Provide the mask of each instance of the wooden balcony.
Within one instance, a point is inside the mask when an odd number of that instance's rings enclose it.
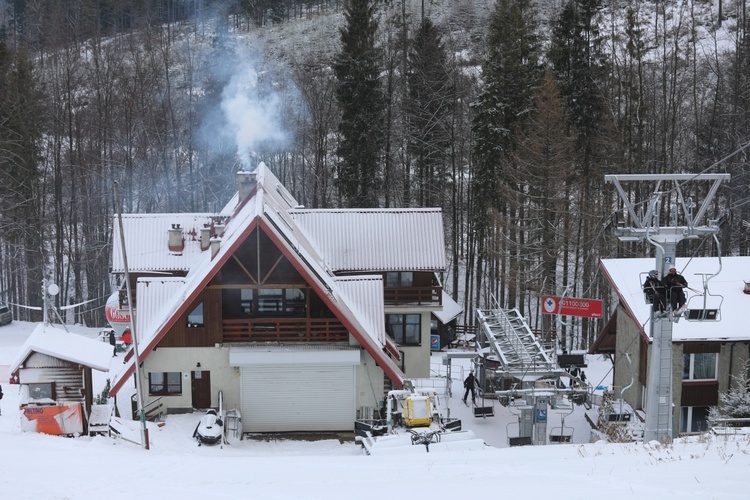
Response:
[[[428,287],[388,287],[384,289],[384,299],[386,305],[419,305],[442,306],[442,287],[438,286],[430,286]]]
[[[223,343],[251,342],[341,342],[348,341],[348,331],[338,319],[332,318],[255,318],[251,319],[223,319]]]

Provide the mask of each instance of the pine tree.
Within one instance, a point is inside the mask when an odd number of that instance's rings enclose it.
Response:
[[[475,113],[473,128],[475,138],[474,149],[474,169],[471,188],[473,201],[472,216],[476,241],[476,285],[477,303],[481,303],[480,298],[484,261],[491,234],[505,231],[502,227],[493,227],[492,214],[506,215],[505,200],[508,194],[507,175],[513,171],[512,161],[517,138],[533,106],[534,97],[541,78],[538,41],[534,33],[534,16],[527,0],[498,0],[490,22],[488,38],[487,57],[482,66],[483,88],[473,106]],[[493,270],[497,284],[508,265],[503,249],[493,248],[492,253],[496,261],[488,264]],[[504,302],[501,290],[497,297],[500,302]],[[513,298],[509,297],[507,302],[514,302]]]
[[[600,35],[594,17],[599,8],[600,0],[570,0],[565,6],[553,29],[552,45],[548,54],[558,81],[560,92],[566,103],[568,110],[570,123],[578,133],[578,148],[582,155],[582,176],[588,175],[589,158],[593,140],[598,134],[602,124],[602,116],[604,112],[604,103],[599,84],[606,70],[603,59]]]
[[[418,193],[417,202],[419,206],[442,206],[445,195],[445,184],[448,179],[446,164],[446,153],[450,143],[451,109],[453,89],[448,67],[446,53],[437,29],[429,18],[425,18],[416,34],[410,56],[409,92],[408,111],[409,115],[411,152],[414,154],[418,179],[417,189]]]
[[[337,151],[339,157],[338,174],[338,186],[345,206],[377,207],[379,186],[378,175],[381,152],[383,148],[383,120],[385,105],[379,77],[381,54],[375,43],[378,24],[375,15],[375,0],[352,0],[344,12],[346,23],[340,31],[343,50],[335,56],[334,69],[337,80],[337,98],[342,114],[339,126],[340,142]]]

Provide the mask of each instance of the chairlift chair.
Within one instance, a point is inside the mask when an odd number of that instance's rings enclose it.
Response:
[[[473,406],[473,413],[475,417],[483,417],[481,418],[493,417],[495,416],[494,411],[494,405],[485,406],[484,400],[482,397],[482,406]]]
[[[510,447],[521,446],[532,445],[532,436],[511,436],[511,434],[508,430],[511,425],[518,425],[518,422],[511,422],[506,425],[506,434],[508,438],[508,443]],[[520,429],[518,433],[520,435]]]
[[[552,428],[549,437],[549,442],[557,444],[568,443],[572,442],[573,432],[574,432],[573,427],[565,426],[563,421],[563,425]]]
[[[686,310],[684,316],[687,321],[721,321],[721,308],[724,298],[723,296],[710,294],[708,287],[708,280],[715,275],[701,274],[703,281],[703,285],[704,291],[702,295],[695,294],[688,300]]]

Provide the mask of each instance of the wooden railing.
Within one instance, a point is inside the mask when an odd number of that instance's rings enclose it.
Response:
[[[438,286],[432,286],[430,287],[389,287],[384,289],[384,297],[385,303],[389,305],[396,304],[438,305],[442,305],[442,287]]]
[[[252,319],[223,319],[223,343],[244,342],[310,342],[314,341],[323,342],[339,342],[348,340],[348,331],[338,319],[332,318],[273,318],[265,319],[256,318]]]
[[[143,408],[146,420],[151,421],[163,421],[164,409],[161,396],[160,396],[144,405]],[[133,394],[131,397],[131,405],[133,416],[133,420],[140,420],[140,415],[137,406],[137,394]]]
[[[463,335],[472,334],[476,334],[477,329],[477,325],[472,325],[458,324],[455,326],[456,336]]]

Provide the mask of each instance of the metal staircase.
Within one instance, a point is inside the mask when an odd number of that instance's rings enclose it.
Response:
[[[515,378],[521,381],[533,381],[558,370],[555,364],[531,331],[523,317],[517,309],[505,309],[496,308],[488,310],[477,310],[477,317],[479,324],[477,335],[477,349],[486,359],[498,361],[504,378]]]

